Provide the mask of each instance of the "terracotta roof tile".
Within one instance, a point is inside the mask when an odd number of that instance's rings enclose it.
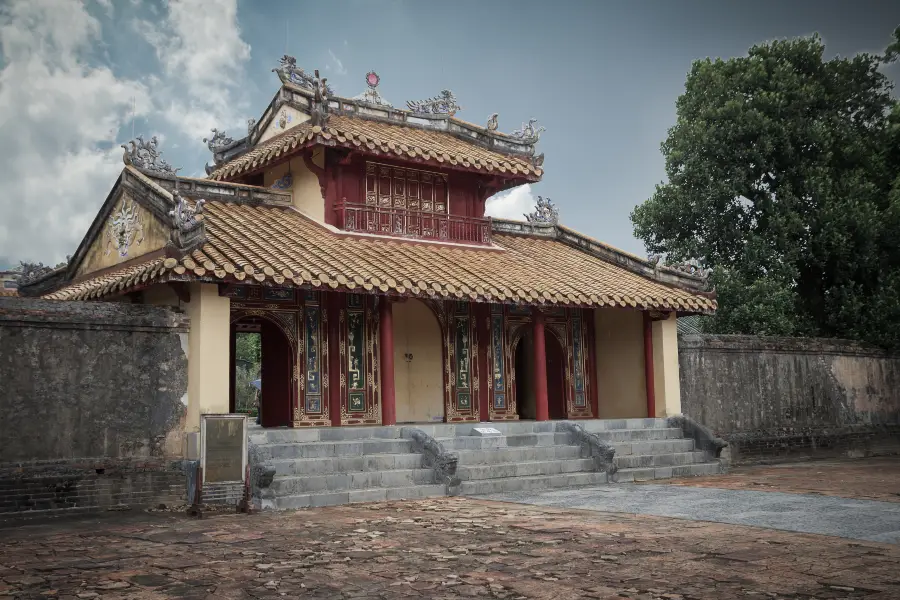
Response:
[[[308,120],[266,141],[244,154],[217,168],[209,177],[214,180],[226,180],[270,164],[283,154],[304,145],[313,143],[320,138],[326,142],[353,148],[363,148],[371,152],[470,167],[484,171],[517,174],[525,178],[539,179],[543,172],[541,168],[535,167],[528,157],[503,154],[463,140],[444,132],[339,115],[332,115],[324,128],[313,126]]]
[[[708,313],[715,311],[716,301],[683,289],[670,287],[551,238],[494,233],[495,248],[462,247],[443,244],[420,243],[338,234],[290,208],[256,206],[233,203],[209,202],[204,206],[208,243],[182,259],[158,259],[63,288],[47,297],[59,299],[87,299],[115,292],[152,279],[174,275],[217,280],[317,286],[487,301],[514,301],[677,310]]]

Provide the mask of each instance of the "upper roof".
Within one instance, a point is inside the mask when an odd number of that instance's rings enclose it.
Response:
[[[365,153],[396,156],[405,160],[443,165],[448,168],[486,172],[504,177],[514,184],[539,180],[543,172],[543,154],[536,154],[535,147],[544,129],[536,126],[536,119],[531,119],[510,135],[498,131],[499,114],[491,115],[483,127],[454,117],[459,107],[452,92],[444,89],[439,96],[422,101],[407,102],[408,109],[397,109],[381,96],[377,89],[380,79],[373,71],[366,75],[367,91],[353,98],[335,96],[325,78],[305,73],[291,56],[285,56],[276,70],[283,84],[258,121],[251,119],[246,137],[236,140],[215,129],[207,143],[213,153],[215,165],[206,167],[214,180],[226,180],[260,169],[303,147],[316,144],[345,147]],[[295,111],[298,123],[287,128],[289,120],[284,110]],[[277,129],[288,129],[271,138]]]
[[[208,200],[203,207],[202,233],[197,244],[181,253],[171,249],[78,279],[44,296],[53,299],[82,300],[120,294],[158,282],[191,280],[321,288],[491,302],[673,310],[683,313],[712,313],[717,305],[712,296],[701,291],[702,280],[659,267],[557,225],[494,221],[493,247],[475,247],[342,232],[309,218],[292,207],[254,202]],[[172,196],[158,185],[156,191]],[[209,197],[216,192],[207,188]]]

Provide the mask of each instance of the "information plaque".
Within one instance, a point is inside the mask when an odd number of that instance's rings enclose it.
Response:
[[[204,483],[236,483],[244,480],[247,462],[247,415],[231,414],[201,415],[201,463]]]

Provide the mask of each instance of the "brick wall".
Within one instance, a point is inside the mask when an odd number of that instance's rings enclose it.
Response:
[[[730,443],[732,460],[738,462],[789,460],[807,456],[862,456],[900,452],[900,360],[877,349],[842,340],[702,335],[684,335],[678,340],[683,413],[709,426]]]
[[[186,339],[189,321],[185,315],[167,308],[116,303],[57,302],[18,298],[0,298],[0,518],[25,511],[41,514],[104,509],[114,506],[143,506],[184,500],[185,478],[181,465],[187,384]]]

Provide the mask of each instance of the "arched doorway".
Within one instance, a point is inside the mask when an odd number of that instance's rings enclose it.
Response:
[[[535,374],[533,366],[534,354],[533,334],[530,325],[521,335],[516,343],[515,352],[515,387],[516,409],[520,419],[536,419]],[[566,402],[565,355],[562,345],[554,334],[545,329],[545,349],[547,376],[548,410],[550,419],[567,419]]]
[[[521,335],[516,343],[514,357],[516,410],[520,419],[536,419],[536,407],[534,391],[533,346],[532,330],[528,327]]]
[[[431,309],[423,302],[413,299],[393,303],[393,320],[395,388],[396,416],[398,423],[434,422],[444,421],[444,378],[441,330],[437,319]]]
[[[292,378],[295,361],[293,349],[286,335],[278,325],[266,318],[257,316],[246,316],[233,321],[231,327],[231,363],[232,367],[231,388],[231,411],[235,412],[235,398],[239,382],[236,373],[239,360],[237,354],[237,335],[254,333],[259,335],[259,413],[262,426],[267,427],[290,426],[292,422],[292,409],[295,391],[295,383]],[[240,381],[241,386],[250,383]]]
[[[549,331],[545,332],[545,348],[547,371],[548,409],[550,419],[566,419],[565,354],[561,344],[555,335]]]

